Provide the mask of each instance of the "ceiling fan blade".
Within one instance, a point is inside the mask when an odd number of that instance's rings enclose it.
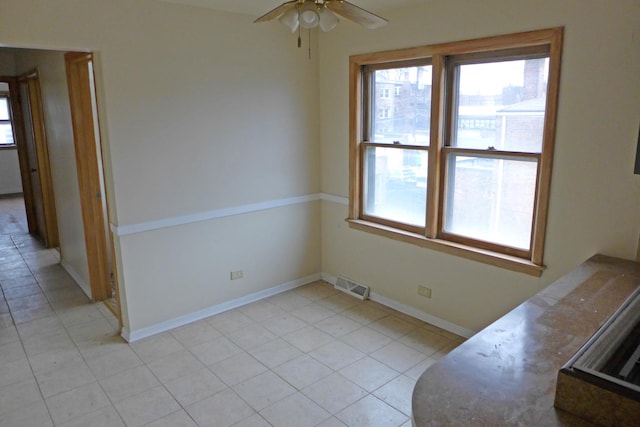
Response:
[[[344,0],[325,0],[324,5],[331,11],[343,17],[353,21],[369,29],[376,29],[386,24],[388,20]]]
[[[260,17],[255,20],[254,23],[266,22],[275,19],[279,17],[285,13],[293,7],[295,7],[298,2],[297,0],[293,0],[284,3]]]

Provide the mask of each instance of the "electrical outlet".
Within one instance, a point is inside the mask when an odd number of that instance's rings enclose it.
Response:
[[[431,288],[430,288],[423,286],[418,286],[418,295],[422,296],[426,298],[431,298],[432,291]]]
[[[237,270],[239,271],[232,271],[230,274],[230,278],[231,280],[235,280],[243,278],[243,271],[241,270]]]

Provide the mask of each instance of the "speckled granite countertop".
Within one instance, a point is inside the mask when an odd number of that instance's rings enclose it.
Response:
[[[640,284],[640,263],[596,255],[474,336],[428,369],[418,380],[413,395],[413,421],[415,426],[495,426],[508,425],[541,426],[569,425],[574,426],[591,425],[580,419],[553,407],[557,375],[559,370],[570,358]]]

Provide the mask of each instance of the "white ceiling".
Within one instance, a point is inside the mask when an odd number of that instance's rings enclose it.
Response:
[[[281,4],[286,0],[159,0],[161,1],[202,7],[224,11],[238,13],[253,15],[257,17],[262,15]],[[360,7],[368,10],[374,13],[381,13],[385,10],[396,8],[404,5],[424,2],[426,0],[350,0],[351,2]]]

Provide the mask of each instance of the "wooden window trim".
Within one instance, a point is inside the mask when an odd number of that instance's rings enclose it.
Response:
[[[540,276],[544,269],[543,260],[557,113],[563,32],[562,27],[462,41],[351,56],[349,64],[349,122],[349,206],[347,222],[351,228],[428,248],[533,276]],[[472,150],[446,146],[447,128],[452,125],[444,120],[452,113],[445,97],[447,74],[447,59],[454,56],[459,63],[485,58],[489,59],[507,55],[535,55],[536,53],[549,55],[548,81],[542,153],[507,152],[491,153],[492,156],[503,156],[507,158],[531,158],[537,160],[538,166],[532,227],[532,239],[529,251],[511,250],[499,245],[489,244],[444,233],[440,229],[442,222],[442,194],[444,183],[444,159],[448,153],[460,152],[475,154],[488,154],[480,150]],[[369,141],[363,141],[364,130],[363,117],[364,85],[363,68],[382,69],[426,59],[431,59],[433,81],[431,99],[431,132],[428,150],[428,166],[426,223],[424,229],[413,227],[363,215],[363,190],[362,173],[364,166],[364,149],[368,146],[379,146]],[[495,250],[496,246],[501,248],[500,252]]]

